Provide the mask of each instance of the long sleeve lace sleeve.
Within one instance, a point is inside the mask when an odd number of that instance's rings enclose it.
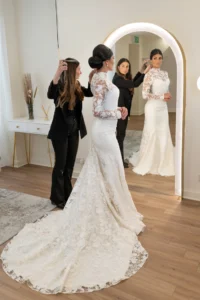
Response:
[[[143,87],[142,91],[143,99],[148,100],[153,100],[151,99],[158,100],[164,100],[164,94],[161,95],[152,93],[151,91],[151,87],[153,83],[153,77],[151,73],[152,72],[148,72],[145,76],[144,78]]]
[[[116,119],[120,119],[121,117],[121,112],[117,109],[113,110],[109,110],[105,108],[105,100],[106,94],[108,91],[106,80],[101,78],[96,78],[95,82],[94,80],[93,91],[93,113],[95,117],[103,118]]]

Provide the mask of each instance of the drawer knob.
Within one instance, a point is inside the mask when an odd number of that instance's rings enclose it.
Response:
[[[16,128],[19,128],[21,126],[16,126]]]
[[[37,128],[37,130],[40,130],[40,128]]]

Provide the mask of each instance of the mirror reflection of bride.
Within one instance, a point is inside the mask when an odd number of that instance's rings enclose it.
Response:
[[[134,152],[128,161],[134,166],[133,169],[134,172],[141,175],[150,174],[165,176],[175,176],[174,157],[174,148],[172,142],[169,125],[169,120],[167,102],[171,99],[171,95],[169,92],[169,87],[170,81],[167,72],[160,69],[162,63],[163,55],[160,49],[153,49],[150,56],[152,67],[150,71],[145,75],[142,92],[143,98],[148,101],[145,106],[145,120],[141,143],[139,152]]]

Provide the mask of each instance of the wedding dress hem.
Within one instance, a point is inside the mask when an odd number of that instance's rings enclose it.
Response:
[[[166,174],[162,174],[161,172],[155,173],[152,172],[142,173],[138,171],[134,168],[131,170],[136,174],[141,176],[150,175],[156,176],[169,177],[173,177],[176,175],[174,174],[168,174],[170,175]]]
[[[96,286],[86,287],[82,286],[72,290],[65,288],[60,287],[53,290],[49,289],[45,289],[38,286],[33,285],[30,281],[25,279],[19,275],[17,275],[14,271],[9,269],[8,265],[6,263],[6,259],[2,258],[1,256],[3,270],[7,275],[16,281],[22,284],[26,283],[28,287],[29,287],[33,290],[34,290],[43,294],[57,294],[61,293],[65,294],[84,293],[88,293],[102,290],[110,287],[116,285],[122,281],[126,280],[138,272],[140,268],[142,268],[146,261],[148,257],[148,253],[147,252],[142,246],[140,242],[138,241],[139,242],[135,243],[132,251],[132,255],[130,261],[129,266],[126,272],[123,277],[119,279],[115,279],[111,282],[104,283],[95,285]],[[5,253],[9,247],[9,242],[8,245],[4,248]]]

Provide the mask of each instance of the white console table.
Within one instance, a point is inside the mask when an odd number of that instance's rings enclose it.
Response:
[[[47,136],[50,128],[51,121],[47,121],[43,119],[39,119],[29,120],[26,118],[18,118],[8,121],[8,130],[14,132],[14,138],[13,159],[13,168],[15,164],[16,140],[16,134],[17,132],[24,133],[24,143],[26,152],[27,164],[31,163],[30,162],[31,141],[31,134],[34,134]],[[52,168],[52,160],[50,150],[49,140],[47,138],[49,157],[51,166]],[[27,147],[26,134],[28,134],[28,139],[29,147]]]

